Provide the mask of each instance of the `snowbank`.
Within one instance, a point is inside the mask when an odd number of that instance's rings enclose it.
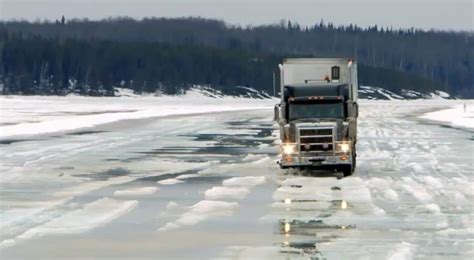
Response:
[[[190,90],[185,95],[177,96],[142,96],[126,95],[119,97],[93,97],[71,96],[62,97],[52,96],[0,96],[0,138],[6,138],[18,136],[44,134],[65,131],[71,131],[83,128],[88,128],[127,119],[136,119],[174,115],[205,113],[257,109],[271,109],[276,102],[272,99],[256,99],[225,96],[217,98],[199,90]]]
[[[442,91],[436,90],[433,92],[426,94],[412,90],[402,89],[400,95],[383,88],[370,86],[359,86],[359,98],[363,99],[374,100],[402,100],[425,99],[431,99],[438,100],[453,99],[448,93]]]
[[[468,104],[467,101],[465,104],[453,106],[452,108],[428,113],[424,114],[421,118],[426,119],[448,123],[452,126],[460,127],[464,127],[474,129],[474,105],[471,100]]]

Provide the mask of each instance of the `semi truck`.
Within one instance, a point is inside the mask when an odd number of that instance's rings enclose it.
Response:
[[[356,166],[357,123],[358,113],[358,106],[357,102],[358,94],[357,63],[353,60],[345,58],[293,58],[284,60],[279,66],[280,76],[280,103],[275,106],[275,120],[279,126],[281,143],[280,148],[281,158],[277,163],[283,168],[292,168],[308,170],[328,170],[349,176],[353,173]]]

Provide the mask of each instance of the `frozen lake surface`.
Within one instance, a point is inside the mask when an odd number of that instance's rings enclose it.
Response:
[[[334,175],[282,171],[275,163],[278,158],[276,141],[278,134],[272,121],[272,109],[217,112],[196,109],[202,114],[167,117],[140,117],[134,120],[100,122],[87,129],[61,129],[69,132],[44,131],[30,136],[18,135],[1,139],[0,156],[2,177],[0,195],[1,259],[125,258],[132,259],[341,259],[470,259],[474,257],[473,190],[474,157],[473,134],[471,130],[420,119],[421,114],[463,103],[456,101],[362,101],[359,122],[358,166],[353,176],[337,180]],[[16,109],[7,126],[32,123],[24,113],[19,117]],[[67,115],[50,115],[45,110],[40,120],[50,120],[50,116],[67,123]],[[269,101],[251,107],[241,104],[240,109],[269,107]],[[230,105],[224,102],[215,106]],[[138,105],[130,110],[140,110]]]

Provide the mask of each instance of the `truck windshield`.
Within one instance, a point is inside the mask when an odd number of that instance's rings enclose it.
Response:
[[[290,104],[289,109],[289,120],[305,119],[314,118],[344,118],[343,102],[338,103],[329,103],[307,104],[300,104],[294,103]]]

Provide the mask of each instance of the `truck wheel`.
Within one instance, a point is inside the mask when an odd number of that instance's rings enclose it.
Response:
[[[357,159],[355,149],[354,150],[354,151],[352,155],[352,172],[353,172],[355,171]]]
[[[353,171],[354,168],[350,165],[346,166],[342,169],[342,170],[344,177],[346,177],[352,175]]]

